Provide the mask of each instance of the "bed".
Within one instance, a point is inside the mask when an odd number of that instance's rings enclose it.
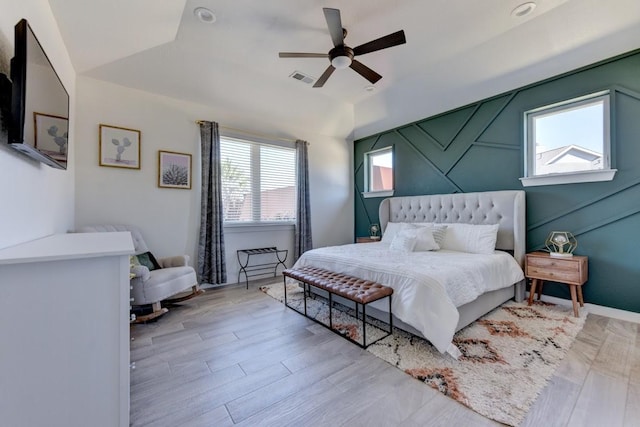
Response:
[[[394,288],[393,311],[395,326],[427,339],[442,353],[447,352],[456,357],[460,354],[452,341],[454,333],[508,300],[522,301],[524,297],[524,276],[522,271],[525,252],[525,191],[501,191],[384,198],[379,207],[379,219],[383,233],[408,222],[413,227],[427,223],[443,224],[450,228],[470,227],[453,224],[494,225],[497,230],[494,252],[482,254],[468,253],[444,249],[436,251],[400,252],[390,249],[390,242],[384,237],[379,243],[363,243],[321,248],[305,252],[293,267],[313,266],[386,284]],[[387,309],[384,304],[373,304],[367,313],[384,320],[388,318]]]

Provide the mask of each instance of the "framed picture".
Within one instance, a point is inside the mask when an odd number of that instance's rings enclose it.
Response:
[[[159,151],[158,182],[158,187],[167,188],[191,189],[192,171],[192,165],[191,167],[192,158],[191,154],[166,151]]]
[[[99,129],[99,165],[101,166],[140,169],[140,147],[141,133],[139,130],[131,129],[108,125],[100,124]]]
[[[52,115],[34,112],[34,120],[35,148],[56,160],[66,162],[67,160],[68,138],[68,118]]]

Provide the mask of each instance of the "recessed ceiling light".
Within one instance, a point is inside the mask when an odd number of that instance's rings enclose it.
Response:
[[[215,15],[211,10],[204,7],[198,7],[194,9],[194,14],[201,22],[209,24],[216,22],[216,18],[217,19]]]
[[[512,10],[511,14],[513,17],[520,18],[528,15],[531,14],[536,7],[537,6],[535,2],[527,2],[522,4],[521,4]]]
[[[376,88],[372,85],[369,85],[364,88],[365,91],[369,92],[373,92],[375,89]]]

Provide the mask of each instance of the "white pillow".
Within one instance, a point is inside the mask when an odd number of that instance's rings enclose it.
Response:
[[[446,234],[447,225],[438,223],[414,223],[412,224],[418,227],[430,227],[435,243],[441,248]]]
[[[417,234],[415,230],[407,229],[401,231],[396,234],[391,242],[389,249],[393,251],[408,253],[413,251],[416,244],[417,238]]]
[[[421,232],[416,234],[416,247],[412,250],[419,251],[439,250],[446,231],[446,225],[442,225],[430,223],[397,223],[389,222],[380,242],[392,243],[396,235],[407,230],[421,230]]]
[[[427,251],[438,250],[441,248],[435,240],[433,232],[434,228],[432,225],[428,227],[424,226],[422,227],[415,227],[414,232],[416,236],[416,244],[413,250],[416,251]]]
[[[494,252],[497,238],[498,224],[490,225],[480,225],[456,223],[447,223],[446,235],[441,248],[451,250],[463,252],[485,254],[491,254]]]
[[[407,223],[399,223],[389,222],[386,227],[381,239],[381,242],[390,243],[392,242],[396,234],[406,227]]]

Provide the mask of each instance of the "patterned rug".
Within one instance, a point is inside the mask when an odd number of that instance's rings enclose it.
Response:
[[[447,355],[440,354],[428,341],[395,328],[394,334],[370,346],[368,351],[435,389],[489,418],[508,425],[517,426],[523,421],[529,409],[565,355],[583,326],[587,315],[586,310],[582,307],[579,318],[574,318],[572,308],[537,302],[531,307],[524,303],[510,301],[458,332],[453,339],[463,355],[458,361]],[[341,312],[334,306],[334,327],[357,341],[361,340],[361,323],[349,314],[350,310],[343,306]],[[319,320],[328,322],[328,307],[324,299],[318,297],[308,300],[308,313]],[[296,284],[287,285],[287,299],[289,304],[302,307],[302,291]],[[283,301],[283,284],[281,282],[261,287],[262,291],[274,298]],[[368,343],[385,333],[372,325],[366,332]]]

